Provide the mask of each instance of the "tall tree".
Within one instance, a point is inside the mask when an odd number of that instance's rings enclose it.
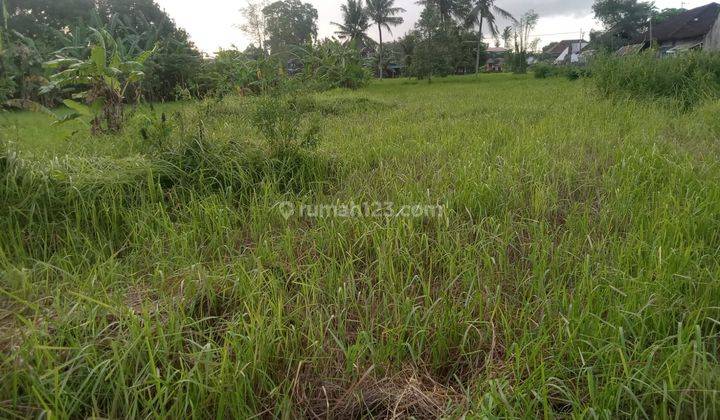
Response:
[[[310,44],[317,36],[318,28],[317,24],[318,12],[310,3],[303,3],[299,0],[280,0],[272,3],[264,8],[263,13],[266,24],[266,37],[268,46],[273,54],[286,53],[291,46],[300,46]]]
[[[263,14],[263,10],[267,5],[266,1],[262,0],[258,1],[248,0],[246,6],[241,9],[244,21],[239,27],[241,31],[248,35],[257,45],[264,55],[265,49],[266,22]]]
[[[370,40],[366,33],[371,26],[370,19],[366,9],[363,6],[362,0],[347,0],[346,4],[341,5],[343,21],[342,23],[331,22],[339,29],[335,32],[340,38],[360,48],[370,42]]]
[[[190,41],[186,32],[176,26],[172,19],[161,9],[155,0],[4,0],[8,15],[8,28],[12,34],[17,33],[32,41],[33,48],[43,57],[50,57],[53,52],[63,49],[64,54],[71,50],[80,55],[88,48],[88,27],[104,28],[130,51],[147,50],[159,45],[159,51],[143,64],[146,76],[143,80],[143,93],[152,100],[170,99],[178,85],[188,85],[197,75],[202,56]],[[39,80],[46,72],[37,66],[23,70],[17,70],[13,76],[15,81]],[[16,97],[29,95],[22,82],[13,94]],[[39,100],[36,94],[31,94],[35,100]]]
[[[480,61],[483,44],[483,24],[486,23],[490,33],[493,37],[498,37],[499,31],[497,24],[497,17],[508,19],[515,22],[515,19],[510,12],[495,5],[495,0],[473,0],[472,7],[465,20],[468,27],[477,27],[476,59],[475,68],[477,74],[480,70]]]
[[[660,11],[656,12],[653,17],[653,24],[658,24],[663,22],[675,16],[688,11],[684,8],[665,8]]]
[[[531,34],[537,25],[539,19],[539,15],[534,10],[530,10],[523,15],[516,23],[514,29],[514,52],[512,56],[512,63],[513,71],[518,74],[524,74],[527,72],[528,64],[527,60],[528,56],[528,51],[536,49],[539,39],[531,39]]]
[[[594,41],[610,49],[615,49],[628,44],[634,39],[647,30],[650,17],[656,14],[656,9],[653,3],[634,0],[596,0],[593,6],[593,11],[597,20],[601,22],[605,28],[605,32],[601,34],[593,34]]]
[[[468,11],[467,0],[418,0],[416,3],[425,7],[425,8],[432,7],[438,14],[442,23],[449,23],[453,18],[462,19]]]
[[[60,30],[89,20],[92,13],[96,12],[96,0],[5,0],[5,7],[8,13],[8,31],[16,31],[33,40],[39,49],[46,54],[62,46]]]
[[[369,17],[378,26],[379,40],[379,51],[378,58],[379,76],[382,80],[384,71],[383,64],[383,27],[391,34],[391,26],[396,26],[401,24],[405,21],[402,17],[396,16],[407,11],[403,8],[395,7],[395,0],[367,0],[367,9]]]
[[[506,26],[503,30],[502,35],[501,33],[501,38],[504,44],[504,47],[508,49],[511,48],[511,40],[513,36],[513,27],[511,26]]]

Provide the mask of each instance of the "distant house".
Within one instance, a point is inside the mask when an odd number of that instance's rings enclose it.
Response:
[[[712,3],[684,12],[672,17],[661,23],[656,25],[638,38],[634,44],[624,47],[617,51],[617,55],[624,56],[636,54],[654,44],[658,46],[661,55],[670,55],[691,50],[720,51],[720,3]]]
[[[502,72],[506,64],[506,60],[507,54],[510,50],[506,48],[498,47],[489,47],[486,51],[488,55],[485,68],[486,72]]]
[[[386,77],[393,78],[401,77],[405,71],[405,65],[401,63],[390,62],[386,66]]]
[[[546,52],[546,53],[553,62],[555,64],[571,64],[580,62],[580,55],[583,49],[589,44],[587,41],[580,39],[574,40],[563,40],[558,43],[550,50]]]

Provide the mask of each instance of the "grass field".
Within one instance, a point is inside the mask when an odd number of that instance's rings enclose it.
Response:
[[[170,170],[141,139],[137,114],[121,136],[90,139],[81,127],[51,127],[43,115],[0,114],[5,145],[0,156],[0,370],[0,417],[103,418],[392,417],[621,417],[710,418],[720,416],[720,127],[717,102],[686,112],[648,102],[602,100],[584,83],[497,74],[424,82],[384,81],[359,92],[337,91],[316,95],[313,110],[321,119],[321,141],[315,151],[305,153],[289,171],[274,172],[261,136],[248,117],[256,99],[231,97],[218,104],[179,104],[156,107],[175,115],[170,141],[196,136],[206,139],[199,153],[182,155],[186,166]],[[283,201],[293,205],[391,203],[394,210],[406,205],[442,206],[443,212],[415,217],[283,216]],[[193,173],[172,183],[162,174],[178,169]]]

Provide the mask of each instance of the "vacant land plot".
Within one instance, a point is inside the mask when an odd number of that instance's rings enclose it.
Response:
[[[491,75],[424,82],[384,81],[360,92],[336,91],[305,99],[304,110],[321,123],[317,149],[278,166],[251,120],[255,99],[235,97],[218,102],[179,104],[136,111],[123,135],[90,140],[81,126],[51,127],[43,115],[0,114],[4,144],[0,157],[0,416],[107,417],[213,417],[286,416],[357,417],[494,415],[501,416],[711,416],[720,415],[720,188],[718,103],[683,112],[647,102],[601,100],[582,82]]]

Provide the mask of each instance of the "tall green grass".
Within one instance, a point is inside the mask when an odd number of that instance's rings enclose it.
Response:
[[[6,144],[0,154],[0,412],[3,417],[717,417],[720,407],[720,176],[716,103],[682,113],[650,102],[608,101],[590,96],[591,86],[558,79],[534,80],[523,75],[452,78],[434,84],[412,84],[398,79],[372,85],[364,92],[331,91],[295,107],[303,113],[301,125],[320,119],[316,149],[283,149],[275,154],[259,124],[255,99],[226,98],[222,103],[197,104],[173,116],[171,142],[134,144],[140,125],[114,140],[119,146],[111,155],[98,143],[96,157],[83,144],[76,155],[50,159],[36,147]],[[285,220],[276,203],[392,202],[399,204],[436,203],[447,206],[442,218],[335,218]],[[298,150],[290,165],[282,157],[288,150]]]
[[[627,57],[601,56],[595,59],[592,66],[593,80],[601,94],[608,96],[616,96],[628,98],[658,100],[678,104],[686,109],[698,105],[704,101],[720,99],[720,54],[714,53],[694,52],[658,59],[653,51]]]

